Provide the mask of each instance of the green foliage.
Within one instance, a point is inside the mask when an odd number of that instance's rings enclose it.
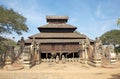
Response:
[[[118,18],[117,22],[117,26],[120,26],[120,18]]]
[[[3,41],[5,45],[14,46],[18,45],[16,43],[16,42],[10,39],[7,39]]]
[[[3,52],[4,54],[6,50],[6,47],[4,43],[2,42],[0,42],[0,56]]]
[[[16,46],[16,42],[10,39],[5,39],[7,38],[0,37],[0,54],[5,53],[5,52],[7,48],[7,46]]]
[[[120,53],[120,46],[119,46],[115,48],[115,51],[117,54]]]
[[[103,34],[100,38],[104,44],[106,41],[107,43],[111,43],[115,45],[118,44],[120,45],[120,30],[112,30],[110,31],[109,31]]]
[[[28,27],[27,26],[25,23],[26,22],[26,18],[23,17],[23,16],[16,12],[12,9],[8,9],[2,6],[0,6],[0,34],[3,33],[10,33],[14,32],[20,35],[21,35],[23,31],[26,32],[28,31]]]

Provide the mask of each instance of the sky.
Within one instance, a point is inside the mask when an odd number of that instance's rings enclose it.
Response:
[[[26,34],[24,31],[23,35],[20,35],[20,36],[14,33],[12,35],[8,34],[4,36],[10,38],[15,37],[14,41],[15,40],[19,40],[22,36],[26,39],[28,37],[37,33],[39,33],[37,27],[44,25],[47,23],[46,20],[46,15],[52,15],[67,16],[69,17],[68,24],[70,24],[77,27],[77,31],[88,36],[89,38],[94,39],[97,37],[99,37],[106,32],[113,29],[118,29],[117,25],[116,23],[118,18],[120,18],[120,0],[0,0],[0,5],[2,5],[8,8],[12,8],[15,11],[21,14],[22,15],[27,18],[27,19],[26,23],[29,28],[29,30]]]

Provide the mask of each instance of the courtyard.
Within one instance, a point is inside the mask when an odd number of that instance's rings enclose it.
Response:
[[[83,64],[76,62],[68,62],[64,64],[60,62],[60,63],[57,64],[52,62],[53,63],[42,63],[38,65],[36,65],[29,69],[25,69],[13,71],[10,71],[3,69],[0,70],[0,79],[120,79],[120,62],[117,62],[117,64],[113,66],[116,66],[114,67],[110,67],[106,68],[102,67],[94,67],[87,64]]]

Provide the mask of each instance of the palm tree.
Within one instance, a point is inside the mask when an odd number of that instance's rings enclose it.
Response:
[[[120,18],[118,18],[117,22],[117,26],[120,27]]]

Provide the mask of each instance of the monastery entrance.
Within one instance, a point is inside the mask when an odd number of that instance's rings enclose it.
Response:
[[[74,59],[79,60],[81,56],[80,57],[81,53],[80,55],[81,52],[78,50],[80,50],[80,46],[79,43],[42,43],[40,47],[41,51],[41,58],[42,62],[49,62],[50,61],[55,62],[56,60],[60,60],[60,61],[64,59],[65,59],[66,63],[68,61],[74,61]]]
[[[54,53],[41,53],[41,61],[44,62],[55,62],[59,60],[59,61],[63,61],[64,60],[66,62],[78,61],[80,58],[81,57],[79,52],[75,52],[69,53],[68,52],[62,53],[58,53],[60,52],[56,53],[52,54]]]

